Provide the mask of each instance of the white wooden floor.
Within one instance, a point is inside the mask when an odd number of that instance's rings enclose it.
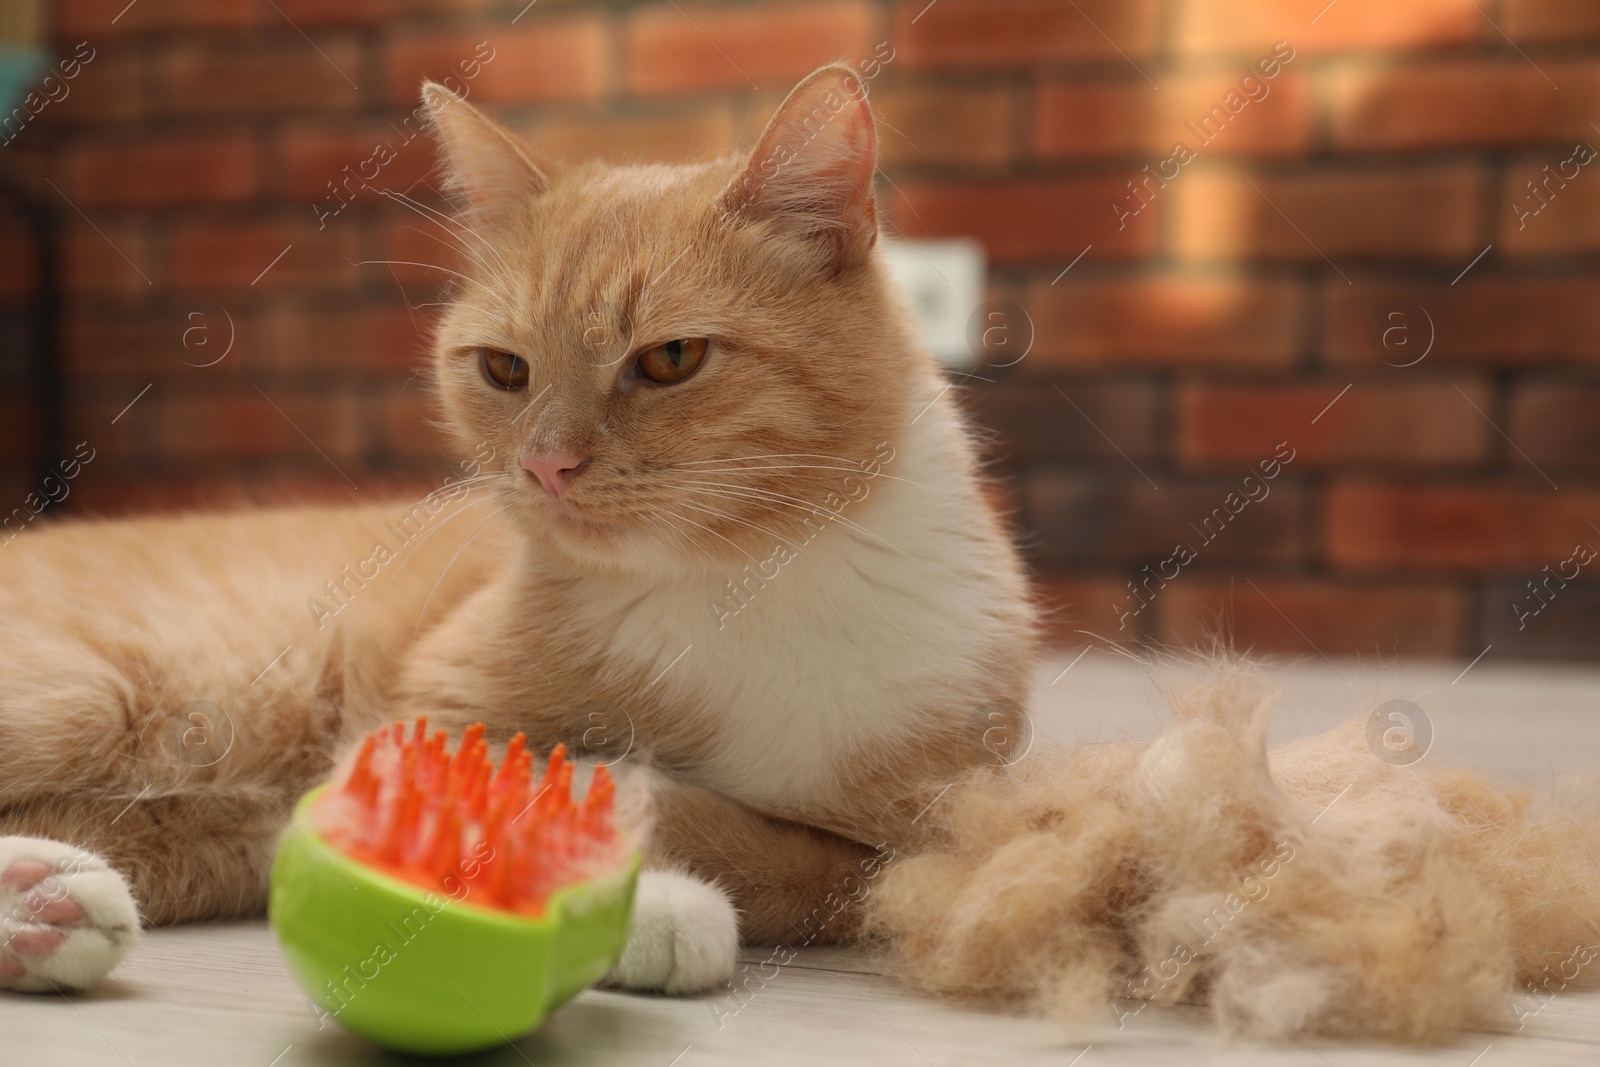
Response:
[[[805,950],[742,1007],[727,998],[673,999],[590,991],[557,1013],[539,1032],[470,1062],[496,1066],[578,1064],[661,1067],[748,1063],[1073,1065],[1202,1063],[1339,1065],[1421,1063],[1471,1067],[1600,1065],[1600,994],[1558,998],[1517,1032],[1473,1032],[1446,1046],[1419,1052],[1303,1041],[1284,1047],[1221,1042],[1196,1009],[1144,1010],[1127,1028],[1070,1034],[1048,1021],[985,1015],[925,1001],[900,991],[858,950]],[[150,935],[104,988],[92,996],[0,999],[0,1064],[131,1067],[275,1067],[402,1062],[331,1026],[322,1031],[294,985],[263,922],[161,930]],[[1435,742],[1428,758],[1471,764],[1490,772],[1524,779],[1600,768],[1600,670],[1503,668],[1486,659],[1458,678],[1464,663],[1412,668],[1317,661],[1277,672],[1282,694],[1274,739],[1285,740],[1364,713],[1387,698],[1412,700],[1431,721]],[[1152,690],[1139,668],[1093,651],[1060,675],[1071,656],[1041,670],[1036,727],[1041,736],[1065,740],[1151,734],[1160,720]],[[768,952],[746,952],[753,965]]]

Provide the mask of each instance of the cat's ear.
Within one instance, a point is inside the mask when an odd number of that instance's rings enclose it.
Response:
[[[475,213],[491,223],[505,217],[513,208],[547,189],[550,181],[533,161],[527,149],[516,136],[453,91],[431,81],[425,83],[421,92],[444,153],[447,186],[467,197]]]
[[[738,217],[770,219],[785,229],[828,243],[842,267],[871,249],[878,232],[873,182],[877,151],[874,121],[861,78],[847,66],[836,64],[820,68],[800,83],[778,109],[743,169],[723,193],[723,207]]]

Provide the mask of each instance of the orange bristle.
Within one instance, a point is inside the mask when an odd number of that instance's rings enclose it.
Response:
[[[364,739],[344,788],[349,793],[360,794],[365,792],[367,784],[372,777],[371,770],[371,762],[377,739],[370,733]]]
[[[611,817],[615,785],[605,766],[597,767],[586,794],[576,802],[570,793],[574,767],[561,744],[552,749],[536,788],[532,780],[533,755],[521,733],[512,738],[498,766],[489,760],[481,722],[468,727],[453,752],[442,729],[429,734],[425,716],[409,724],[398,722],[366,736],[343,774],[319,799],[312,815],[317,829],[336,848],[401,880],[482,906],[538,915],[550,892],[614,868],[628,854],[625,840],[614,830]]]
[[[525,742],[525,736],[520,732],[512,737],[498,771],[492,788],[496,791],[503,789],[514,777],[519,764]]]

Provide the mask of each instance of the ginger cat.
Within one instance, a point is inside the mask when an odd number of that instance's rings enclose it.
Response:
[[[1014,729],[1030,676],[1034,623],[1019,558],[981,492],[973,445],[933,359],[921,349],[876,247],[874,121],[858,76],[832,65],[807,77],[783,103],[751,154],[700,165],[550,168],[491,119],[436,84],[423,89],[463,212],[455,219],[415,206],[466,261],[437,337],[433,368],[445,418],[463,445],[463,475],[422,502],[74,524],[24,532],[0,554],[0,835],[0,989],[84,988],[102,976],[146,924],[261,913],[273,845],[297,796],[327,774],[349,741],[382,722],[423,714],[455,732],[480,718],[500,743],[520,729],[538,750],[556,743],[653,769],[655,811],[632,941],[614,979],[621,985],[678,992],[706,989],[731,975],[738,936],[755,943],[849,938],[859,921],[842,886],[909,840],[916,818],[961,768],[989,757],[996,725]]]

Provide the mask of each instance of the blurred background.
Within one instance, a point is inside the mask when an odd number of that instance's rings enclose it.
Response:
[[[995,476],[1054,608],[1053,639],[1193,642],[1222,622],[1242,647],[1314,656],[1594,659],[1600,642],[1600,336],[1600,44],[1600,5],[1588,0],[511,0],[10,0],[0,7],[0,508],[11,516],[0,542],[69,515],[129,514],[201,503],[364,498],[437,486],[449,464],[418,371],[450,253],[379,189],[435,201],[432,148],[413,114],[420,78],[448,79],[554,159],[688,160],[749,146],[792,83],[824,60],[845,60],[862,73],[882,121],[880,197],[897,256],[970,413],[990,431]]]

